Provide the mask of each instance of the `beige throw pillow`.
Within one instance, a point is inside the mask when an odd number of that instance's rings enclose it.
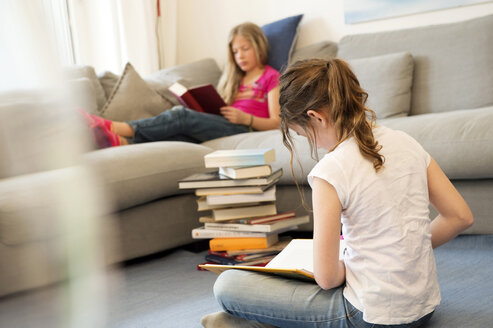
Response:
[[[74,79],[85,78],[89,79],[95,93],[97,105],[97,108],[100,109],[103,107],[107,99],[107,98],[93,67],[91,66],[76,65],[74,66],[64,68],[63,73],[66,78],[70,80]]]
[[[378,119],[393,117],[406,116],[409,114],[411,106],[411,92],[413,77],[414,62],[411,54],[402,52],[404,53],[396,53],[380,56],[347,60],[353,71],[356,75],[362,88],[368,93],[367,107],[371,109],[375,112]]]
[[[150,88],[144,80],[139,75],[131,64],[127,63],[121,76],[114,88],[107,102],[101,111],[101,115],[105,118],[115,121],[130,121],[155,116],[172,107],[172,104]]]

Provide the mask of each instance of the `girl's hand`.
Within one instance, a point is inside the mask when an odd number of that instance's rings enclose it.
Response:
[[[230,122],[234,124],[236,124],[249,125],[250,119],[250,114],[245,113],[242,111],[236,108],[230,106],[220,107],[221,114]]]

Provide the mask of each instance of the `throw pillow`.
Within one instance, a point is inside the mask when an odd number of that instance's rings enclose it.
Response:
[[[158,93],[151,89],[135,70],[131,64],[127,63],[121,76],[113,90],[107,102],[101,112],[102,117],[115,121],[128,121],[155,116],[172,107],[171,103],[161,97]]]
[[[64,68],[64,74],[67,79],[88,78],[91,82],[92,85],[95,92],[98,107],[99,111],[104,105],[107,99],[104,91],[100,83],[93,67],[91,66],[73,66]]]
[[[69,81],[68,86],[68,91],[70,95],[68,100],[70,105],[74,107],[74,109],[81,108],[88,112],[92,114],[99,115],[97,100],[93,84],[88,78],[83,77],[83,78],[74,79]]]
[[[106,71],[101,74],[98,75],[98,78],[101,85],[105,93],[107,99],[109,99],[114,88],[120,78],[120,76],[109,71]]]
[[[330,41],[323,41],[311,45],[294,50],[289,62],[290,64],[295,62],[299,60],[312,59],[314,58],[327,60],[336,57],[338,48],[337,43]]]
[[[295,45],[299,23],[303,16],[304,15],[299,15],[290,17],[262,26],[262,29],[268,40],[269,44],[269,49],[268,62],[267,64],[281,72],[285,69],[288,64],[290,58]]]
[[[367,107],[371,109],[375,112],[378,119],[402,116],[406,116],[410,113],[411,97],[411,90],[413,78],[413,72],[414,64],[412,55],[408,53],[396,53],[386,55],[359,59],[347,60],[353,71],[356,75],[362,88],[368,93]]]

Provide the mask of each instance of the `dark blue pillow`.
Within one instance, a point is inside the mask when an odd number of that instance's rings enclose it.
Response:
[[[268,40],[269,44],[269,52],[267,64],[281,72],[287,66],[290,54],[294,45],[294,42],[297,32],[298,25],[303,16],[302,14],[300,15],[290,17],[262,26],[262,29]]]

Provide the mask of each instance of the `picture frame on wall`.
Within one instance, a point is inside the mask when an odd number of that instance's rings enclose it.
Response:
[[[402,16],[425,12],[457,7],[477,4],[481,3],[492,2],[492,0],[435,0],[431,1],[427,0],[344,0],[344,8],[345,24],[353,24],[376,20]]]

